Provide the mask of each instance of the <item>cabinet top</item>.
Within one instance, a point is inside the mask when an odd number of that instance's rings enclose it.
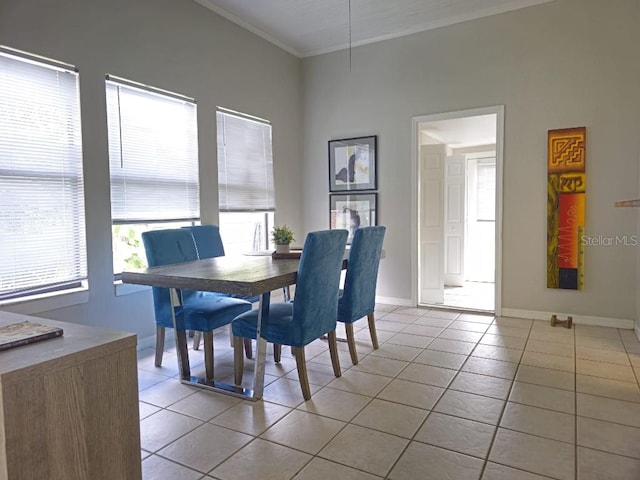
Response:
[[[135,348],[137,342],[135,334],[122,332],[96,327],[0,311],[0,326],[27,321],[53,326],[61,327],[64,331],[63,336],[16,347],[0,352],[0,383],[22,380],[32,375],[42,375],[44,367],[49,373],[120,351],[127,348]]]

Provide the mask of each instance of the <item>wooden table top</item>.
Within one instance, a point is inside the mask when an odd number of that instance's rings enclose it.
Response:
[[[269,256],[226,256],[221,257],[123,272],[121,278],[124,283],[128,283],[160,287],[217,292],[247,296],[256,295],[275,290],[296,283],[299,259],[273,259]]]

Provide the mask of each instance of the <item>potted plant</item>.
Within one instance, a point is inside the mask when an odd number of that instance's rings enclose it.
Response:
[[[286,225],[280,226],[274,226],[272,232],[272,239],[276,247],[276,253],[285,253],[289,252],[289,245],[295,240],[293,231]]]

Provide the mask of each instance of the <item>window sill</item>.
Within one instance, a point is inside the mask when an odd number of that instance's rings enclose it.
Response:
[[[118,297],[132,294],[150,290],[152,288],[144,285],[128,284],[123,283],[121,280],[115,280],[114,283],[114,293],[116,297]]]
[[[0,309],[16,313],[30,315],[82,304],[88,303],[89,299],[89,291],[87,282],[83,282],[83,286],[77,288],[23,297],[7,300],[0,302]]]

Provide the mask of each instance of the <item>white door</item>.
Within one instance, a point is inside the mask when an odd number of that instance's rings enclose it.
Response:
[[[420,190],[419,261],[419,304],[444,304],[444,178],[446,150],[444,145],[421,145],[420,150],[420,166],[419,170]]]
[[[463,139],[456,135],[455,142],[462,141],[469,145],[495,145],[495,153],[490,153],[491,148],[477,154],[465,153],[466,158],[496,156],[493,165],[482,166],[476,173],[478,177],[489,177],[492,169],[495,189],[493,196],[478,195],[485,201],[464,201],[464,217],[467,221],[473,212],[475,227],[487,227],[481,230],[491,230],[492,242],[477,250],[475,256],[466,248],[464,255],[462,271],[468,282],[471,271],[468,267],[469,260],[481,260],[493,264],[491,277],[486,275],[479,278],[494,280],[495,313],[500,316],[502,299],[502,198],[504,127],[504,106],[500,105],[476,109],[412,117],[412,169],[411,270],[411,300],[417,304],[426,304],[444,302],[444,226],[445,186],[444,163],[437,164],[446,156],[446,149],[435,151],[431,145],[425,148],[424,144],[437,143],[446,143],[445,131],[451,134],[458,126],[467,133],[472,129],[482,133],[482,142],[478,143],[469,136]],[[465,245],[473,245],[468,223],[464,226],[463,240]],[[484,184],[478,186],[480,191],[485,191]],[[465,198],[469,196],[468,188],[465,188]],[[469,165],[465,174],[469,175]],[[424,208],[428,205],[434,208]]]
[[[445,198],[444,243],[445,268],[444,273],[444,284],[450,286],[464,286],[465,207],[465,171],[466,161],[464,155],[446,156],[445,171]]]

